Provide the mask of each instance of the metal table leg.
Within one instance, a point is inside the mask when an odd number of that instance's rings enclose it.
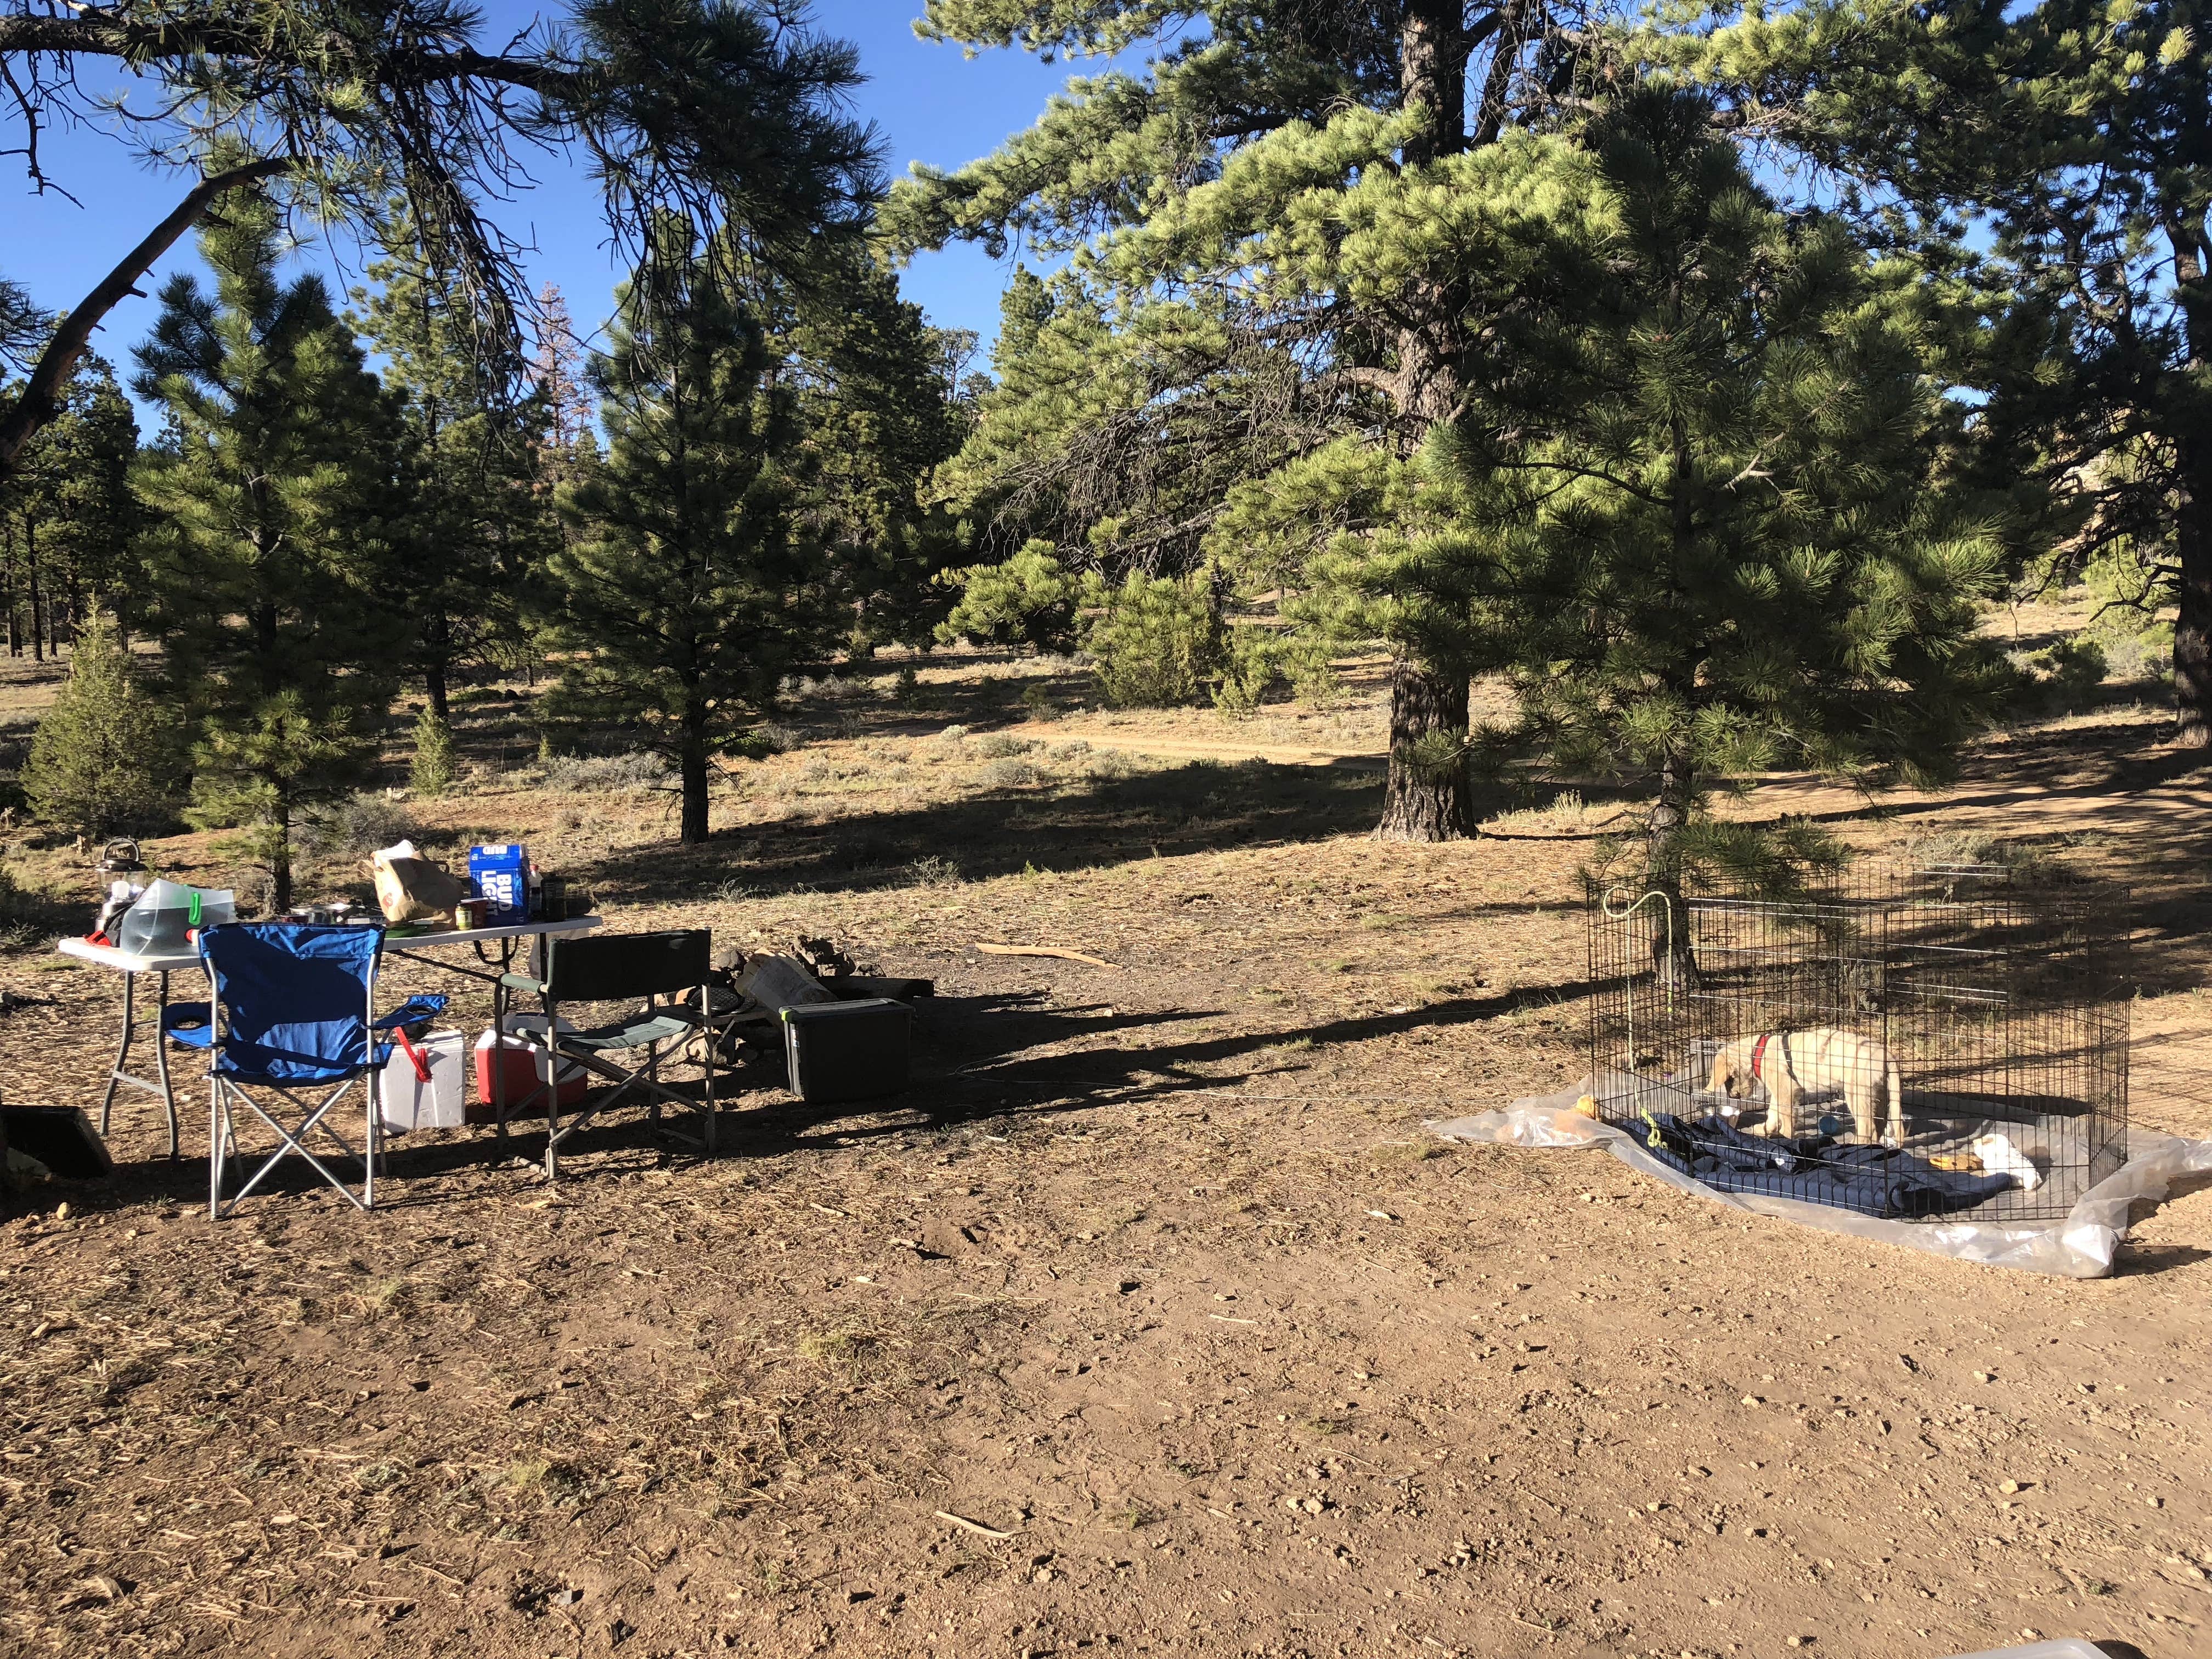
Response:
[[[101,1102],[99,1128],[103,1139],[110,1132],[112,1104],[118,1088],[125,1085],[161,1097],[169,1131],[169,1157],[173,1162],[180,1157],[179,1115],[167,1059],[167,1047],[161,1021],[169,1002],[169,971],[157,970],[157,1001],[154,1037],[158,1082],[129,1073],[126,1066],[138,1022],[136,999],[137,972],[124,972],[125,995],[122,1030]]]
[[[499,1083],[493,1104],[495,1134],[504,1147],[510,1142],[507,1094],[502,1077],[506,1035],[505,1022],[508,989],[502,980],[512,962],[514,940],[501,939],[497,971],[492,983],[492,1075]]]
[[[170,974],[164,969],[158,975],[158,1009],[155,1039],[157,1072],[167,1113],[169,1138],[168,1158],[173,1162],[179,1158],[179,1120],[167,1061],[167,1043],[164,1022],[168,999]]]
[[[504,1024],[509,993],[504,977],[510,970],[516,942],[513,939],[501,940],[497,977],[494,981],[492,990],[492,1028],[495,1034],[495,1048],[505,1036]]]
[[[100,1109],[100,1132],[104,1139],[109,1133],[112,1102],[119,1084],[125,1077],[125,1065],[131,1044],[135,1026],[135,991],[136,974],[125,970],[123,975],[125,989],[121,1037],[112,1064]]]

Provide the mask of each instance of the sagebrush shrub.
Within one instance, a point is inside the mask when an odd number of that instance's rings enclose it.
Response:
[[[575,793],[644,793],[664,782],[669,775],[665,762],[659,756],[644,750],[610,756],[575,756],[557,757],[546,768],[545,787],[556,791]]]
[[[425,831],[404,804],[373,791],[329,805],[305,823],[295,834],[301,850],[311,854],[337,860],[364,860],[375,851],[404,840],[418,840]]]

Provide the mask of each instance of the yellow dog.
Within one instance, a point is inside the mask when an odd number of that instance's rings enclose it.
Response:
[[[1881,1041],[1838,1028],[1824,1027],[1744,1036],[1722,1048],[1714,1057],[1708,1090],[1737,1098],[1748,1097],[1756,1084],[1765,1085],[1770,1105],[1759,1132],[1768,1136],[1796,1136],[1797,1109],[1804,1096],[1833,1090],[1842,1092],[1863,1141],[1900,1146],[1906,1133],[1899,1075],[1893,1057]]]

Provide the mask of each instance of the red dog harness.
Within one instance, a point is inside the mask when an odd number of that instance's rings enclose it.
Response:
[[[1764,1054],[1771,1038],[1771,1033],[1764,1033],[1756,1037],[1750,1063],[1751,1073],[1754,1081],[1764,1082],[1759,1073]]]

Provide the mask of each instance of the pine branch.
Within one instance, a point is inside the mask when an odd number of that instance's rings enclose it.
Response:
[[[24,390],[0,417],[0,477],[10,471],[28,440],[58,411],[60,389],[66,385],[94,331],[155,264],[222,193],[263,181],[291,169],[289,159],[252,162],[204,179],[62,321],[33,367]]]

